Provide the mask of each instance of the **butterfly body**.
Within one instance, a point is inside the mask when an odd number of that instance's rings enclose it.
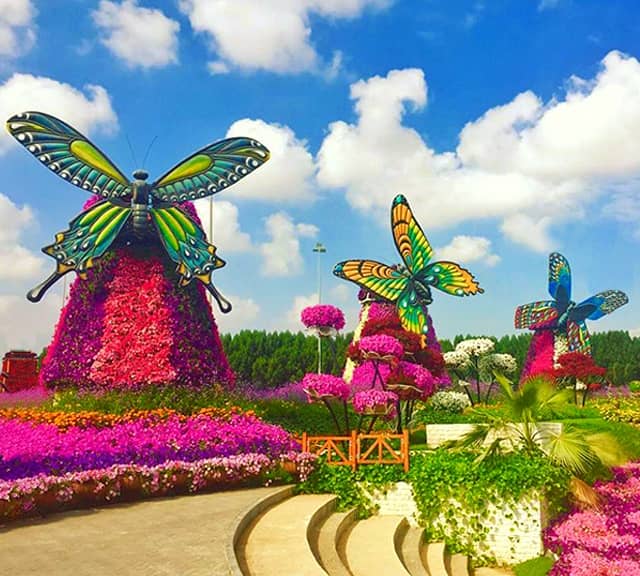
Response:
[[[552,330],[558,335],[566,335],[570,350],[590,354],[591,350],[590,338],[586,325],[586,319],[595,320],[609,313],[628,302],[628,298],[624,292],[617,290],[606,290],[578,303],[571,299],[571,272],[569,264],[565,257],[555,251],[549,255],[549,292],[554,300],[539,301],[519,306],[515,313],[515,327],[536,330]]]
[[[403,260],[403,264],[399,266],[390,266],[371,260],[348,260],[337,264],[333,272],[337,276],[353,282],[387,300],[396,304],[401,322],[407,330],[423,335],[428,329],[426,307],[432,303],[432,287],[453,295],[460,296],[469,295],[483,292],[469,271],[452,262],[442,261],[430,263],[433,251],[424,233],[415,219],[405,196],[399,195],[393,199],[391,211],[391,226],[395,245]]]
[[[26,112],[12,117],[7,121],[7,129],[30,153],[63,179],[103,198],[71,221],[68,229],[56,235],[54,243],[42,249],[56,260],[56,270],[49,278],[28,293],[27,298],[35,303],[64,274],[74,270],[82,278],[116,241],[128,243],[160,240],[170,258],[176,262],[181,284],[186,285],[195,278],[201,281],[217,301],[222,312],[230,312],[231,306],[212,285],[211,273],[226,263],[216,256],[216,247],[206,241],[206,235],[198,223],[180,208],[180,203],[208,196],[234,184],[269,159],[269,151],[257,141],[249,138],[231,138],[213,143],[188,157],[151,184],[147,183],[148,173],[138,169],[130,182],[108,159],[103,153],[81,134],[63,121],[41,112]]]

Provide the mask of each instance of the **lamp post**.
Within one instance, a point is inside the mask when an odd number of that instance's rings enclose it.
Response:
[[[214,241],[213,236],[213,221],[214,217],[213,200],[213,196],[210,196],[209,199],[209,243],[213,245]],[[207,290],[208,298],[213,313],[213,295]]]
[[[326,253],[326,249],[322,243],[317,242],[313,250],[314,253],[317,253],[317,271],[318,293],[318,304],[322,303],[321,302],[321,254]],[[317,335],[318,341],[318,374],[322,373],[321,372],[321,368],[322,342],[319,330]]]

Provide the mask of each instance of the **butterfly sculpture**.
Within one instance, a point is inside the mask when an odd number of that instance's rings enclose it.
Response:
[[[201,281],[217,301],[222,312],[229,312],[232,306],[214,287],[211,277],[213,271],[225,265],[224,261],[216,256],[216,248],[208,242],[202,229],[178,204],[212,195],[232,185],[268,160],[269,152],[265,146],[253,139],[241,137],[222,140],[202,148],[172,168],[152,184],[147,183],[148,174],[142,170],[135,171],[130,182],[97,147],[81,134],[63,121],[42,112],[25,112],[12,116],[7,122],[7,128],[11,135],[49,169],[72,184],[100,196],[101,200],[74,218],[66,231],[56,234],[54,243],[43,248],[43,252],[56,259],[56,271],[26,295],[29,300],[37,302],[58,279],[72,270],[85,280],[87,272],[115,241],[125,238],[130,242],[148,241],[159,237],[169,257],[176,263],[181,285],[186,285],[196,278]]]
[[[391,228],[395,244],[404,264],[400,266],[390,266],[371,260],[349,260],[338,263],[332,272],[337,276],[355,283],[383,298],[397,305],[399,317],[405,329],[421,335],[425,334],[428,328],[426,307],[432,303],[431,286],[452,295],[459,296],[471,295],[484,292],[471,273],[454,262],[440,261],[430,263],[434,251],[414,216],[404,195],[398,195],[393,200],[391,210]]]
[[[515,313],[515,327],[535,330],[550,329],[567,336],[570,351],[591,354],[590,336],[587,329],[585,320],[596,320],[622,306],[628,302],[628,297],[624,292],[617,290],[607,290],[599,293],[577,304],[571,300],[571,273],[568,261],[563,255],[556,252],[549,255],[549,283],[548,288],[553,300],[538,301],[519,306]]]

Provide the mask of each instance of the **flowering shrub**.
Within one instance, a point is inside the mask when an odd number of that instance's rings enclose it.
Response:
[[[614,470],[614,478],[611,482],[597,483],[595,489],[604,501],[600,510],[575,510],[560,519],[545,532],[545,545],[560,555],[549,576],[640,576],[640,463],[633,463]]]
[[[303,387],[308,396],[309,401],[314,401],[321,397],[331,397],[345,401],[350,397],[350,388],[342,378],[327,374],[322,374],[308,373],[303,378]]]
[[[49,399],[52,393],[41,385],[33,388],[10,393],[0,393],[0,407],[37,405],[42,403]]]
[[[514,357],[509,354],[504,354],[495,353],[482,357],[480,364],[480,368],[483,373],[491,373],[492,371],[496,371],[504,375],[514,373],[517,368],[517,363]]]
[[[471,367],[470,357],[467,353],[457,349],[449,352],[444,353],[443,356],[444,361],[447,368],[451,368],[455,370],[465,370]]]
[[[329,327],[338,331],[345,327],[345,320],[343,312],[337,307],[330,305],[315,305],[303,309],[301,313],[301,321],[307,328],[314,327]]]
[[[554,333],[550,330],[539,330],[534,333],[526,358],[521,377],[521,382],[533,376],[550,374],[554,366]]]
[[[461,342],[456,346],[456,351],[464,353],[471,357],[477,356],[475,357],[483,356],[493,351],[495,344],[493,341],[487,338],[478,338],[474,339],[468,339]]]
[[[582,391],[582,405],[584,406],[586,402],[586,398],[589,390],[595,390],[600,388],[607,371],[606,368],[596,365],[593,359],[590,355],[577,352],[570,352],[559,357],[557,361],[558,365],[552,372],[553,376],[559,381],[568,383],[574,389],[574,401],[578,404],[578,391]]]
[[[11,480],[43,474],[60,474],[107,467],[116,464],[136,464],[152,466],[171,460],[194,461],[209,458],[235,455],[243,453],[261,453],[275,457],[284,452],[297,449],[297,444],[284,429],[264,422],[252,415],[233,414],[225,418],[216,418],[205,413],[189,417],[170,416],[163,420],[141,418],[102,428],[90,427],[72,427],[63,432],[52,424],[41,424],[14,418],[0,420],[0,479]]]
[[[402,345],[397,338],[383,334],[379,334],[372,336],[366,336],[361,338],[358,344],[361,351],[367,354],[374,354],[381,357],[401,358],[404,352]]]
[[[462,413],[465,408],[472,404],[466,394],[448,390],[437,391],[430,399],[428,404],[435,410],[442,411],[454,414]]]
[[[382,390],[372,389],[358,392],[354,394],[353,401],[354,410],[358,413],[363,413],[381,411],[388,411],[391,406],[394,406],[399,397],[393,392]]]

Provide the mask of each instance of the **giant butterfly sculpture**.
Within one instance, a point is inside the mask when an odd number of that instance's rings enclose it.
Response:
[[[89,140],[65,122],[42,112],[27,112],[11,116],[6,126],[11,135],[48,168],[67,181],[104,199],[73,218],[67,230],[56,235],[54,243],[42,250],[56,260],[56,269],[52,275],[28,293],[28,299],[36,303],[57,280],[72,270],[85,280],[87,272],[120,236],[135,242],[147,241],[159,236],[168,255],[176,263],[181,284],[186,285],[196,278],[201,281],[216,300],[222,312],[229,312],[232,306],[214,287],[211,277],[213,271],[225,265],[224,261],[216,256],[216,247],[207,242],[203,229],[177,204],[214,194],[232,185],[268,160],[269,152],[265,146],[253,139],[241,137],[222,140],[202,148],[172,168],[152,184],[147,183],[148,174],[142,170],[133,172],[133,183]]]
[[[585,320],[596,320],[620,307],[628,302],[628,297],[624,292],[617,290],[607,290],[599,293],[577,304],[571,300],[571,273],[568,261],[563,255],[556,252],[549,255],[549,283],[548,288],[553,300],[538,301],[519,306],[515,313],[515,328],[528,328],[535,331],[552,329],[557,334],[566,335],[570,351],[580,352],[590,354],[591,350],[590,338]]]
[[[391,228],[395,244],[404,264],[400,266],[390,266],[371,260],[349,260],[338,263],[332,272],[337,276],[355,283],[396,305],[400,319],[405,329],[423,335],[428,329],[426,308],[432,301],[431,286],[452,295],[459,296],[471,295],[484,292],[471,273],[454,262],[443,261],[431,262],[433,250],[420,226],[414,217],[406,198],[401,194],[393,199],[391,210]]]

